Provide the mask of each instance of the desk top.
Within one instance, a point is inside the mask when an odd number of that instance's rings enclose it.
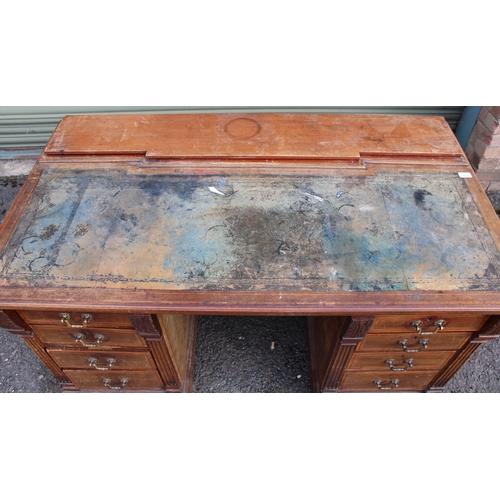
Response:
[[[117,147],[112,153],[112,162],[92,154],[87,161],[82,160],[83,149],[78,151],[78,160],[64,156],[54,161],[54,144],[74,144],[66,121],[59,136],[56,131],[0,232],[0,307],[50,308],[70,305],[73,309],[285,314],[372,313],[377,311],[464,310],[500,311],[500,261],[498,219],[473,173],[455,146],[441,149],[440,156],[422,161],[422,141],[416,140],[418,161],[411,159],[411,121],[398,118],[410,132],[405,143],[406,158],[387,159],[399,146],[390,139],[382,161],[376,159],[352,169],[347,161],[330,170],[298,169],[296,164],[248,174],[240,166],[203,169],[203,160],[195,157],[196,168],[174,169],[167,163],[144,166],[141,160],[131,164],[129,157],[117,158]],[[359,120],[335,116],[336,123],[353,127]],[[419,118],[419,127],[435,125],[435,120]],[[434,144],[455,144],[448,136]],[[268,115],[261,128],[271,128]],[[100,137],[98,144],[113,142]]]

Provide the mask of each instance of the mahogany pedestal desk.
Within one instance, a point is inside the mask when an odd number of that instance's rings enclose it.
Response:
[[[0,326],[22,337],[62,384],[64,390],[125,392],[130,391],[186,392],[191,389],[197,314],[308,316],[311,377],[314,391],[439,391],[480,344],[500,334],[500,222],[446,121],[437,117],[308,114],[192,115],[66,116],[56,129],[0,228]]]

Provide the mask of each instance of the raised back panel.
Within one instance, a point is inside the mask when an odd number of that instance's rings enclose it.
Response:
[[[364,155],[372,156],[453,157],[463,155],[460,147],[443,117],[433,117],[373,115],[301,114],[251,114],[243,115],[227,114],[175,115],[156,115],[69,116],[64,118],[45,148],[45,153],[51,155],[96,155],[137,154],[152,158],[172,159],[227,160],[233,159],[254,160],[258,159],[281,160],[358,160]]]

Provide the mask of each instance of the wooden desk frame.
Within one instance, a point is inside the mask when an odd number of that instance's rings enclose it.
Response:
[[[269,115],[137,115],[67,117],[59,125],[3,222],[0,233],[0,326],[21,336],[59,380],[65,390],[185,392],[191,389],[197,314],[309,316],[311,378],[313,391],[440,391],[479,345],[500,335],[500,222],[445,120],[437,118],[346,115]],[[105,245],[121,214],[135,249],[151,248],[156,226],[143,213],[151,213],[167,182],[175,196],[187,190],[201,208],[205,195],[213,197],[193,216],[189,230],[202,231],[212,246],[198,260],[210,271],[207,276],[180,266],[184,249],[176,238],[169,253],[158,258],[175,264],[160,271],[152,256],[139,258],[134,272],[132,252],[115,253],[116,273],[111,258],[107,269],[97,251]],[[84,178],[98,189],[108,185],[117,201],[109,212],[106,241],[95,230],[92,241],[71,252],[76,237],[84,238],[90,224],[79,223],[63,235],[51,207],[61,211],[72,203],[77,211],[93,197],[73,199],[79,181]],[[307,227],[312,242],[329,240],[330,247],[316,246],[316,261],[292,238],[281,238],[273,252],[282,258],[278,266],[266,249],[267,240],[253,240],[249,233],[285,221],[282,206],[301,214],[289,224],[298,228],[304,215],[317,216]],[[357,250],[340,262],[332,249],[347,248],[337,234],[362,234],[369,209],[376,212],[371,239],[363,232],[364,243],[382,256],[372,265]],[[382,246],[385,210],[397,215],[403,206],[395,231],[408,240]],[[451,249],[461,247],[450,240],[467,241],[453,259],[443,252],[433,265],[440,224]],[[124,217],[123,206],[134,207],[128,198],[117,194],[124,185],[147,210]],[[245,214],[245,225],[236,225],[224,205],[236,191],[240,205],[230,208]],[[386,201],[407,192],[405,185],[413,188],[411,203],[388,207]],[[422,255],[400,252],[410,246],[412,228]],[[396,263],[401,256],[414,274],[401,278]],[[48,258],[56,237],[67,257]],[[426,246],[420,213],[432,216],[427,227],[430,244]],[[85,269],[95,257],[99,262],[101,277]],[[254,245],[250,267],[238,263]],[[209,258],[210,251],[224,256],[225,267]],[[196,225],[205,213],[213,217],[201,230]],[[183,206],[178,196],[173,206],[161,205],[164,212]],[[371,204],[360,206],[365,191],[372,196]],[[326,280],[325,269],[332,261],[333,274]],[[170,234],[180,234],[179,226],[169,225]],[[393,189],[380,198],[383,183]],[[321,235],[328,224],[338,232]],[[123,248],[124,232],[114,248]],[[346,261],[361,262],[356,268],[347,266]],[[278,199],[265,195],[272,187]],[[190,253],[183,264],[197,259]],[[253,197],[240,201],[253,188]],[[82,258],[81,247],[90,248]],[[67,255],[76,255],[76,265]],[[293,184],[298,200],[289,189]]]

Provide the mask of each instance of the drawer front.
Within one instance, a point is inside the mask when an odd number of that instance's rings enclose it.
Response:
[[[436,374],[436,371],[423,371],[411,373],[388,373],[385,371],[376,371],[372,372],[347,372],[339,388],[339,392],[390,392],[413,391],[422,391],[426,389]],[[380,388],[374,383],[378,381]]]
[[[58,364],[62,369],[87,369],[95,371],[138,370],[146,370],[157,369],[149,353],[143,352],[129,352],[106,353],[79,351],[71,351],[48,349],[48,353]]]
[[[33,328],[46,344],[58,344],[72,346],[85,347],[98,350],[101,349],[125,347],[146,347],[146,342],[135,330],[119,329],[108,329],[104,328],[98,329],[89,328],[81,329],[66,328],[62,327],[42,326],[38,325]]]
[[[432,335],[426,335],[406,334],[402,333],[396,334],[367,334],[358,347],[358,351],[385,351],[406,352],[417,351],[422,352],[427,344],[425,351],[434,350],[455,350],[461,348],[469,338],[472,333],[458,332],[451,332],[449,333],[440,333]]]
[[[420,321],[420,327],[423,332],[432,332],[436,330],[435,322],[444,321],[443,332],[452,331],[466,331],[471,332],[479,330],[484,324],[489,317],[484,315],[475,316],[471,315],[460,316],[439,315],[397,314],[399,315],[384,315],[376,316],[369,333],[380,333],[403,332],[416,333],[418,325],[413,327],[412,323],[416,324]]]
[[[68,326],[67,324],[62,322],[60,315],[65,314],[69,315],[68,321],[70,325],[81,325],[85,322],[81,315],[90,314],[91,318],[83,327],[97,327],[120,328],[134,328],[127,313],[96,313],[92,312],[84,313],[77,313],[69,311],[20,311],[19,314],[24,318],[26,322],[34,324],[46,324],[55,326],[64,324]]]
[[[453,351],[436,351],[434,352],[405,353],[399,352],[375,353],[365,353],[359,352],[354,354],[348,367],[349,370],[384,371],[387,373],[399,373],[406,372],[410,373],[421,370],[440,370],[448,362],[455,352]]]
[[[108,392],[149,391],[161,390],[165,388],[157,371],[124,371],[102,372],[86,370],[65,370],[65,373],[78,389],[84,390]]]

